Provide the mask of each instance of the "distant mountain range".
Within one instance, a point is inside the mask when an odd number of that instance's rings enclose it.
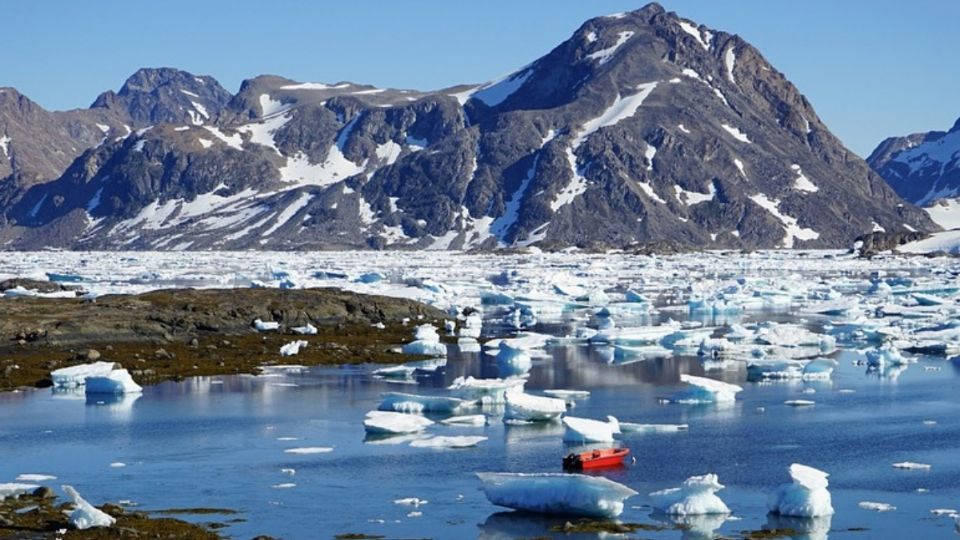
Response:
[[[118,91],[101,94],[89,109],[50,113],[9,87],[0,91],[0,243],[7,249],[335,249],[339,248],[488,249],[527,246],[601,248],[662,247],[707,248],[846,247],[859,235],[872,231],[930,231],[939,229],[924,212],[902,199],[864,162],[833,136],[798,90],[742,38],[699,25],[651,3],[640,10],[591,19],[548,54],[496,81],[429,92],[377,88],[350,83],[303,83],[274,76],[250,78],[233,96],[212,79],[168,68],[139,70]],[[898,159],[906,145],[892,142],[881,154]]]

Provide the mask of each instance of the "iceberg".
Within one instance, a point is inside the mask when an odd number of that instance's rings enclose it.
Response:
[[[562,399],[530,395],[522,392],[511,392],[506,394],[506,405],[504,415],[504,421],[529,422],[554,421],[566,412],[566,402]]]
[[[454,416],[440,421],[443,424],[453,426],[483,426],[487,424],[486,416],[482,414],[478,414],[474,415]]]
[[[1,501],[8,497],[15,497],[27,492],[31,492],[42,486],[34,484],[16,482],[12,483],[0,483],[0,501]]]
[[[587,476],[579,474],[549,473],[477,473],[489,502],[496,505],[531,512],[600,518],[614,518],[622,513],[624,506],[623,501],[638,493],[628,487],[605,478]]]
[[[686,374],[681,374],[681,381],[687,384],[691,387],[675,396],[672,400],[678,403],[710,403],[733,402],[736,398],[736,394],[743,390],[740,386],[710,379]]]
[[[830,378],[837,364],[835,360],[824,358],[819,358],[810,361],[804,366],[802,378],[805,380],[825,380]]]
[[[56,388],[73,388],[84,385],[87,377],[104,377],[108,375],[119,366],[113,362],[97,361],[97,362],[58,369],[51,373],[51,378]]]
[[[417,373],[432,373],[445,366],[447,362],[447,358],[435,358],[425,360],[409,362],[404,364],[376,369],[372,373],[373,376],[387,379],[410,379]]]
[[[477,379],[471,376],[461,377],[456,378],[448,388],[458,397],[465,400],[476,401],[482,405],[499,404],[506,403],[506,394],[513,392],[522,392],[526,379],[513,377],[504,379]]]
[[[297,355],[302,347],[306,347],[308,344],[308,342],[303,340],[297,340],[284,345],[280,348],[280,352],[281,356],[290,356]]]
[[[653,507],[658,510],[667,514],[677,515],[727,514],[731,512],[726,505],[715,493],[725,487],[719,483],[717,474],[707,474],[700,476],[693,476],[684,481],[680,487],[667,489],[650,493]]]
[[[86,394],[129,394],[142,392],[142,387],[136,383],[126,369],[115,369],[105,376],[94,376],[86,378]]]
[[[450,448],[464,448],[476,446],[479,443],[488,439],[486,436],[435,436],[432,437],[417,439],[410,443],[410,447],[443,449]]]
[[[764,379],[790,379],[803,377],[804,371],[804,363],[796,360],[761,360],[757,361],[752,361],[747,364],[747,377],[749,381],[756,381]]]
[[[418,432],[433,424],[434,422],[422,416],[395,412],[369,411],[363,423],[367,433],[376,434],[405,434]]]
[[[261,332],[268,331],[274,331],[279,329],[279,322],[272,321],[266,322],[262,321],[262,320],[258,318],[253,321],[253,325],[256,330]]]
[[[429,324],[425,324],[417,327],[414,335],[414,341],[404,345],[401,351],[406,354],[418,354],[434,356],[444,356],[447,354],[446,345],[440,343],[440,337],[435,327]]]
[[[563,423],[565,427],[565,431],[563,441],[571,443],[613,442],[615,434],[621,434],[619,423],[615,417],[609,415],[607,422],[583,418],[567,416],[563,418]]]
[[[542,391],[544,394],[548,396],[567,400],[584,399],[589,398],[591,392],[584,390],[551,389]]]
[[[378,409],[382,411],[390,411],[404,413],[420,414],[426,412],[446,413],[453,414],[472,405],[470,402],[458,398],[443,396],[425,396],[413,394],[394,392],[381,394],[383,399]]]
[[[530,355],[526,353],[523,348],[515,347],[505,342],[500,344],[499,351],[496,356],[496,360],[498,368],[501,374],[508,375],[521,375],[529,371],[532,367],[532,361]]]
[[[62,488],[72,500],[75,509],[69,515],[69,524],[79,530],[83,530],[96,527],[109,527],[114,525],[116,521],[115,518],[96,508],[82,498],[76,490],[71,486],[63,484]]]
[[[475,312],[467,316],[459,332],[460,337],[476,339],[480,337],[482,326],[482,318],[480,314]]]
[[[885,345],[876,349],[866,351],[867,363],[868,366],[880,369],[889,366],[903,366],[909,364],[912,360],[902,356],[898,350],[889,345]]]
[[[768,498],[768,508],[771,512],[785,516],[809,518],[832,515],[834,512],[828,487],[828,474],[815,468],[795,463],[790,466],[789,473],[792,479],[792,483],[780,485]]]

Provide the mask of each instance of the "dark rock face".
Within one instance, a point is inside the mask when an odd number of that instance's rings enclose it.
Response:
[[[91,106],[92,110],[100,108],[116,111],[119,116],[127,115],[132,125],[142,126],[166,123],[188,123],[200,125],[213,119],[232,97],[216,80],[208,76],[199,77],[187,72],[170,68],[140,69],[128,79],[117,93],[110,91],[101,94]]]
[[[272,75],[250,79],[231,97],[216,91],[212,80],[201,83],[158,70],[138,71],[118,94],[97,99],[107,111],[120,102],[133,121],[167,122],[85,151],[56,180],[28,189],[6,211],[7,226],[0,228],[0,242],[18,250],[47,246],[108,249],[271,249],[386,248],[479,249],[523,247],[607,249],[667,245],[679,248],[846,247],[857,237],[879,226],[888,231],[937,229],[924,212],[903,201],[865,162],[847,150],[823,125],[806,99],[750,45],[736,36],[698,26],[653,4],[638,11],[588,20],[564,44],[500,81],[427,93],[345,84],[300,83]],[[189,93],[204,97],[210,121],[199,127],[191,118],[168,116]]]
[[[935,131],[913,134],[903,137],[894,137],[884,140],[867,159],[871,167],[886,180],[900,196],[915,204],[924,206],[946,198],[957,197],[960,193],[960,118],[949,131]]]

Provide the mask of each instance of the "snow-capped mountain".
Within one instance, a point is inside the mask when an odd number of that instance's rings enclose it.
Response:
[[[958,120],[949,131],[935,131],[914,134],[903,137],[894,137],[884,140],[867,159],[870,166],[886,179],[896,192],[909,201],[920,206],[932,206],[940,210],[953,204],[935,205],[938,201],[960,197],[960,120]],[[954,226],[960,225],[960,219],[956,219]]]
[[[384,89],[348,83],[303,83],[268,75],[245,81],[236,96],[209,90],[219,84],[187,74],[132,77],[119,93],[100,96],[92,110],[123,111],[121,125],[140,126],[90,145],[57,179],[17,191],[6,211],[8,225],[0,229],[0,242],[10,248],[209,249],[378,248],[470,249],[536,245],[544,247],[623,247],[641,245],[719,248],[848,246],[855,237],[871,230],[929,230],[937,228],[923,212],[899,198],[881,178],[831,134],[799,91],[751,46],[737,36],[700,26],[652,3],[641,10],[591,19],[548,54],[496,81],[430,92]],[[161,96],[162,106],[145,96],[129,97],[138,92]]]

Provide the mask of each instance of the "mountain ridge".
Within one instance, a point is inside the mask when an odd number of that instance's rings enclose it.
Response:
[[[737,36],[698,25],[652,3],[640,10],[590,19],[550,52],[498,81],[428,92],[376,88],[352,83],[302,83],[276,76],[247,78],[234,96],[212,92],[200,108],[178,87],[165,88],[140,72],[126,96],[148,86],[140,99],[121,99],[124,89],[94,103],[126,111],[131,123],[180,116],[85,150],[55,180],[27,187],[6,210],[8,226],[0,228],[0,241],[8,248],[62,247],[76,249],[308,249],[345,248],[456,249],[520,247],[622,247],[668,243],[697,248],[832,247],[848,246],[856,236],[875,229],[937,230],[927,216],[898,197],[885,182],[829,132],[804,96],[751,45]],[[167,76],[191,85],[188,75]],[[64,230],[80,229],[72,238]]]

